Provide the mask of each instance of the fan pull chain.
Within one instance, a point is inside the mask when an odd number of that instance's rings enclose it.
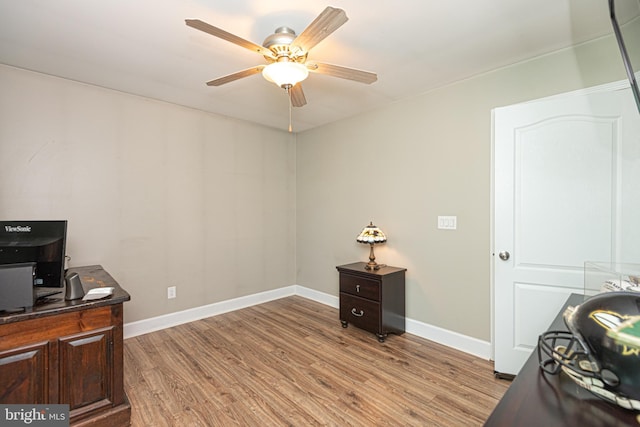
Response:
[[[288,130],[291,134],[292,132],[292,104],[291,89],[287,89],[287,92],[289,96],[289,126]]]

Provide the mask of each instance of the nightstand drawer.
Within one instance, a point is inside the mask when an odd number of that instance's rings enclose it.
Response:
[[[340,294],[340,319],[370,332],[377,333],[380,329],[380,304],[376,302],[344,293]]]
[[[368,279],[357,276],[345,274],[340,274],[340,292],[348,293],[357,296],[369,299],[380,302],[380,282],[378,281]]]

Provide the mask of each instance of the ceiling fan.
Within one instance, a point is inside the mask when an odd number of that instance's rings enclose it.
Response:
[[[283,88],[289,94],[292,106],[301,107],[307,103],[300,82],[308,76],[309,71],[368,84],[375,82],[377,78],[377,74],[366,71],[313,61],[307,62],[309,51],[346,22],[348,18],[342,9],[327,7],[313,22],[298,35],[290,28],[282,26],[276,29],[274,34],[269,35],[261,46],[197,19],[185,19],[186,25],[245,48],[264,56],[268,64],[259,65],[225,76],[206,82],[210,86],[218,86],[262,72],[263,76],[268,80]]]

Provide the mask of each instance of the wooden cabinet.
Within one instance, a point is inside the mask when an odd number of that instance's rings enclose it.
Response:
[[[42,304],[35,305],[32,310],[3,315],[0,311],[0,404],[70,404],[70,424],[76,426],[129,426],[131,408],[124,392],[123,369],[123,302],[129,300],[129,295],[99,266],[72,269],[78,272],[85,290],[100,286],[111,286],[115,288],[113,295],[107,299],[85,302],[81,300],[65,301],[63,296]]]
[[[50,350],[48,342],[40,342],[0,352],[0,402],[4,404],[14,404],[25,403],[44,404],[49,402],[48,371]]]
[[[405,330],[405,273],[406,269],[388,266],[375,270],[366,270],[364,261],[336,267],[339,272],[340,300],[340,318],[343,328],[347,327],[349,323],[375,334],[382,343],[389,333],[402,334]]]

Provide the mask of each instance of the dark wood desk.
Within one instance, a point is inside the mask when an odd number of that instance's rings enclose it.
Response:
[[[113,295],[105,299],[89,301],[76,300],[66,301],[63,293],[35,305],[30,309],[14,312],[0,312],[0,404],[70,404],[70,425],[75,426],[99,426],[112,427],[129,425],[131,408],[124,390],[123,375],[123,303],[131,297],[100,265],[68,269],[78,273],[85,291],[98,287],[114,287]]]
[[[486,422],[484,426],[512,426],[579,427],[592,426],[597,427],[636,426],[640,425],[636,419],[638,413],[621,408],[599,398],[576,384],[564,373],[553,375],[543,373],[539,367],[537,347],[531,355],[503,397]],[[583,300],[583,295],[572,294],[551,325],[549,330],[567,330],[561,315],[566,307],[579,305]]]

